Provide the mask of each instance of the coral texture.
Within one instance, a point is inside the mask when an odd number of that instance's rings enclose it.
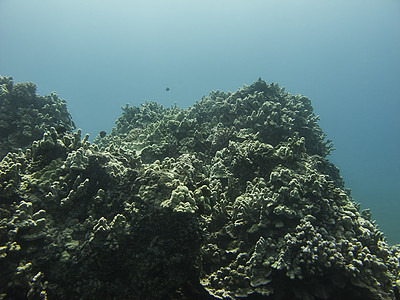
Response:
[[[188,109],[165,108],[155,102],[146,102],[140,107],[125,106],[110,135],[98,136],[92,145],[81,131],[59,130],[52,125],[28,147],[6,154],[0,164],[0,298],[9,299],[216,299],[399,299],[399,247],[390,247],[368,211],[360,211],[359,205],[354,202],[337,169],[327,158],[332,146],[318,125],[309,98],[290,94],[276,84],[266,84],[262,79],[233,93],[215,91]],[[21,97],[37,97],[32,85],[22,88]]]
[[[14,152],[21,148],[26,149],[33,141],[41,139],[44,133],[52,127],[56,128],[57,132],[68,131],[72,131],[75,127],[70,114],[67,109],[65,100],[59,98],[55,92],[43,97],[36,94],[36,85],[30,82],[18,83],[14,85],[13,78],[0,76],[0,158],[2,158],[9,152]]]

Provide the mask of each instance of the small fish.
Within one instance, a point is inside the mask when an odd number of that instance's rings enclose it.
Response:
[[[101,138],[104,138],[106,136],[106,132],[104,131],[100,131],[100,133],[99,134]]]
[[[65,133],[67,131],[65,127],[61,125],[62,126],[58,126],[56,129],[56,130],[58,134]]]
[[[166,87],[165,91],[169,91],[171,89],[168,87]]]

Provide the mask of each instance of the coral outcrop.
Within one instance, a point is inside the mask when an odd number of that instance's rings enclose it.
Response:
[[[14,152],[21,148],[26,149],[33,141],[41,139],[44,133],[53,126],[58,132],[71,131],[76,129],[66,105],[66,101],[58,97],[57,93],[54,92],[47,96],[40,96],[36,94],[36,85],[30,82],[26,82],[14,84],[13,78],[0,76],[0,158],[2,158],[9,152]]]
[[[337,169],[327,158],[332,146],[318,125],[309,98],[290,94],[276,84],[267,84],[260,80],[233,93],[215,91],[188,109],[165,108],[156,103],[146,102],[140,107],[125,106],[110,135],[97,137],[92,145],[79,129],[74,134],[70,126],[61,131],[52,125],[28,146],[6,154],[0,164],[0,299],[28,299],[197,299],[398,299],[400,282],[399,250],[397,246],[389,246],[368,211],[360,211],[359,205],[354,202]],[[30,84],[22,89],[21,98],[38,97]]]

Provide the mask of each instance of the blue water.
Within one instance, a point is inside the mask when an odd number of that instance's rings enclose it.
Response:
[[[56,90],[60,97],[66,99],[75,123],[93,138],[102,130],[109,132],[121,111],[120,106],[126,104],[137,105],[146,100],[158,101],[166,106],[177,104],[182,107],[188,107],[212,90],[234,91],[244,84],[250,84],[261,76],[266,82],[277,82],[293,94],[300,93],[311,98],[316,113],[321,117],[320,125],[334,143],[336,149],[330,158],[339,168],[356,201],[372,209],[373,217],[392,243],[400,243],[400,195],[399,191],[400,173],[400,96],[400,2],[396,0],[338,0],[334,1],[306,0],[273,1],[263,0],[236,1],[219,0],[191,1],[183,0],[155,1],[33,0],[0,0],[0,74],[13,77],[16,82],[31,81],[38,85],[38,92],[42,96]]]

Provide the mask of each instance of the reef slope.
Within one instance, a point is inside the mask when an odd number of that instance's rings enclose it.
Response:
[[[287,93],[276,84],[267,84],[261,79],[232,93],[215,91],[188,109],[165,108],[155,102],[146,102],[140,107],[126,106],[111,133],[104,137],[97,137],[92,145],[80,130],[73,133],[74,126],[63,100],[59,100],[54,94],[44,97],[37,96],[32,84],[26,83],[14,85],[10,77],[1,77],[0,111],[2,115],[0,126],[2,158],[0,165],[0,299],[206,299],[289,299],[398,299],[399,273],[399,252],[397,246],[390,247],[367,211],[361,211],[350,195],[337,169],[327,158],[332,146],[319,126],[308,97]],[[48,113],[30,134],[26,123],[11,122],[5,117],[22,113],[29,116],[31,108]]]

